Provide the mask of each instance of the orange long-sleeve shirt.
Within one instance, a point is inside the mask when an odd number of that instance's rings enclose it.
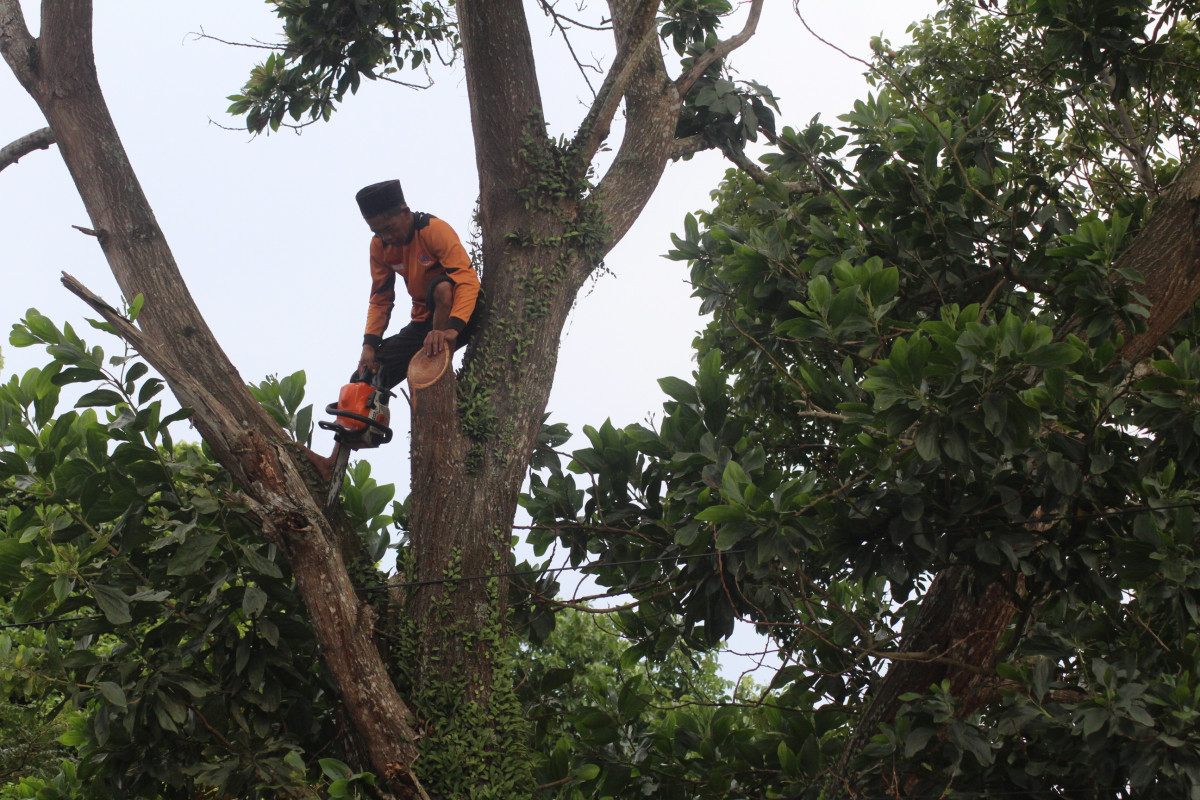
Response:
[[[378,237],[373,237],[370,247],[370,265],[372,284],[363,343],[377,345],[381,343],[395,303],[395,282],[397,274],[403,278],[412,301],[411,320],[426,321],[432,313],[427,304],[430,282],[438,276],[445,275],[454,283],[454,299],[450,314],[450,326],[461,332],[470,319],[475,307],[480,287],[479,279],[462,244],[454,230],[443,220],[420,212],[416,215],[414,234],[409,244],[399,246],[387,245]]]

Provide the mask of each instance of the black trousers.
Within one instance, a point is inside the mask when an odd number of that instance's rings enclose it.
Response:
[[[405,380],[409,363],[415,354],[422,349],[427,335],[432,329],[432,319],[421,322],[411,322],[394,335],[385,339],[377,350],[376,357],[381,369],[381,382],[385,388],[390,389]],[[474,317],[457,337],[455,348],[458,349],[467,344],[474,330]]]

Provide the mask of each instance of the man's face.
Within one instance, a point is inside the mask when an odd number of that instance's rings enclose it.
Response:
[[[404,206],[398,211],[369,218],[366,221],[373,233],[377,236],[387,245],[405,245],[412,239],[414,220],[414,215],[408,207]]]

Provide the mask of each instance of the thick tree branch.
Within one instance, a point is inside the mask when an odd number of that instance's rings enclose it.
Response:
[[[42,150],[46,149],[55,142],[55,136],[49,127],[45,127],[20,138],[0,149],[0,171],[14,164],[22,158],[35,150]]]
[[[1145,281],[1136,287],[1150,302],[1150,315],[1145,332],[1129,337],[1119,353],[1120,357],[1135,364],[1149,356],[1185,314],[1191,310],[1200,294],[1200,161],[1196,161],[1183,171],[1173,184],[1164,191],[1154,205],[1150,217],[1132,244],[1118,259],[1117,266],[1137,270]]]
[[[23,15],[19,0],[0,0],[0,53],[24,88],[32,94],[39,71],[38,44],[30,33]]]
[[[574,141],[580,172],[585,171],[601,144],[607,137],[611,128],[611,123],[626,92],[649,47],[656,45],[657,1],[642,1],[628,18],[619,21],[623,29],[622,35],[618,36],[618,52],[612,68],[608,74]]]
[[[90,217],[98,241],[125,297],[145,296],[145,303],[136,327],[74,281],[66,283],[121,332],[163,376],[182,405],[194,408],[193,423],[245,493],[261,519],[264,532],[286,555],[311,618],[314,632],[345,707],[370,755],[372,771],[388,781],[388,790],[398,797],[416,798],[424,796],[411,768],[417,757],[410,712],[395,690],[374,640],[374,612],[358,598],[339,545],[338,535],[317,504],[295,447],[254,399],[216,341],[185,286],[173,256],[126,155],[102,95],[91,56],[90,3],[83,0],[46,0],[42,12],[42,38],[31,52],[13,0],[0,0],[1,43],[15,72],[29,65],[23,53],[34,52],[36,68],[27,70],[29,92],[45,116]]]
[[[1145,143],[1135,130],[1127,108],[1123,101],[1113,101],[1123,130],[1123,135],[1116,135],[1115,139],[1132,163],[1144,190],[1151,199],[1157,198],[1158,192],[1156,180],[1149,158]]]
[[[716,147],[702,134],[695,134],[687,137],[676,139],[673,143],[670,155],[670,159],[677,159],[686,157]]]
[[[457,8],[480,182],[480,215],[486,248],[494,225],[506,226],[497,216],[503,214],[514,192],[524,183],[525,169],[521,153],[544,128],[542,101],[524,6],[521,0],[460,0]]]
[[[52,72],[58,76],[57,87],[60,92],[71,82],[70,78],[77,73],[87,74],[94,71],[92,28],[92,0],[43,0],[39,42],[44,71],[48,74]]]
[[[626,126],[620,147],[612,165],[598,187],[596,195],[601,212],[609,228],[608,243],[610,247],[621,239],[638,216],[656,187],[671,153],[681,104],[680,96],[673,81],[668,77],[661,50],[656,47],[645,47],[624,92]],[[609,0],[619,52],[636,44],[630,37],[639,31],[635,23],[646,8],[645,0]]]
[[[696,81],[714,62],[726,56],[746,43],[755,33],[765,0],[753,0],[748,19],[742,31],[726,40],[720,42],[696,58],[689,70],[677,79],[676,85],[681,96],[686,95]]]

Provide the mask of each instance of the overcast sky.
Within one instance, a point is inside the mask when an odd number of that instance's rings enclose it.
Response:
[[[244,0],[169,2],[162,0],[107,0],[96,4],[95,48],[100,80],[126,149],[198,305],[245,381],[306,370],[309,398],[319,410],[331,400],[357,362],[370,280],[367,267],[368,234],[352,198],[362,185],[394,177],[402,180],[410,206],[446,219],[465,240],[478,188],[462,67],[436,72],[434,88],[419,93],[388,84],[365,84],[327,124],[255,138],[217,126],[240,124],[223,112],[263,52],[197,40],[194,31],[237,41],[276,40],[279,26],[267,3]],[[556,381],[549,408],[553,421],[566,421],[573,431],[611,419],[620,427],[661,411],[660,377],[691,375],[691,340],[702,323],[687,285],[687,266],[661,258],[687,212],[705,208],[727,164],[710,153],[669,166],[657,193],[633,229],[607,258],[608,272],[584,289],[564,332]],[[58,283],[64,269],[116,306],[120,295],[95,240],[71,229],[90,224],[59,155],[53,148],[32,154],[0,173],[0,265],[6,278],[0,298],[0,326],[5,332],[30,307],[77,328],[88,340],[114,352],[120,345],[82,322],[90,311]],[[781,100],[780,124],[802,127],[817,113],[830,125],[867,91],[861,64],[826,46],[806,31],[790,0],[768,0],[757,36],[730,59],[739,76],[768,84]],[[799,9],[816,34],[851,54],[866,59],[874,34],[905,43],[907,25],[936,11],[935,0],[800,0]],[[573,134],[590,94],[545,17],[528,2],[548,122],[553,133]],[[45,125],[40,113],[5,67],[0,69],[0,146]],[[370,455],[377,480],[397,483],[401,497],[408,486],[407,435]],[[45,362],[44,352],[12,348],[3,336],[3,379]],[[579,39],[576,49],[607,62],[602,40]],[[315,448],[328,452],[333,441],[319,430]],[[36,3],[24,2],[26,17],[36,27]],[[407,414],[398,413],[399,433],[407,433]],[[740,15],[730,22],[728,32],[741,29]]]

